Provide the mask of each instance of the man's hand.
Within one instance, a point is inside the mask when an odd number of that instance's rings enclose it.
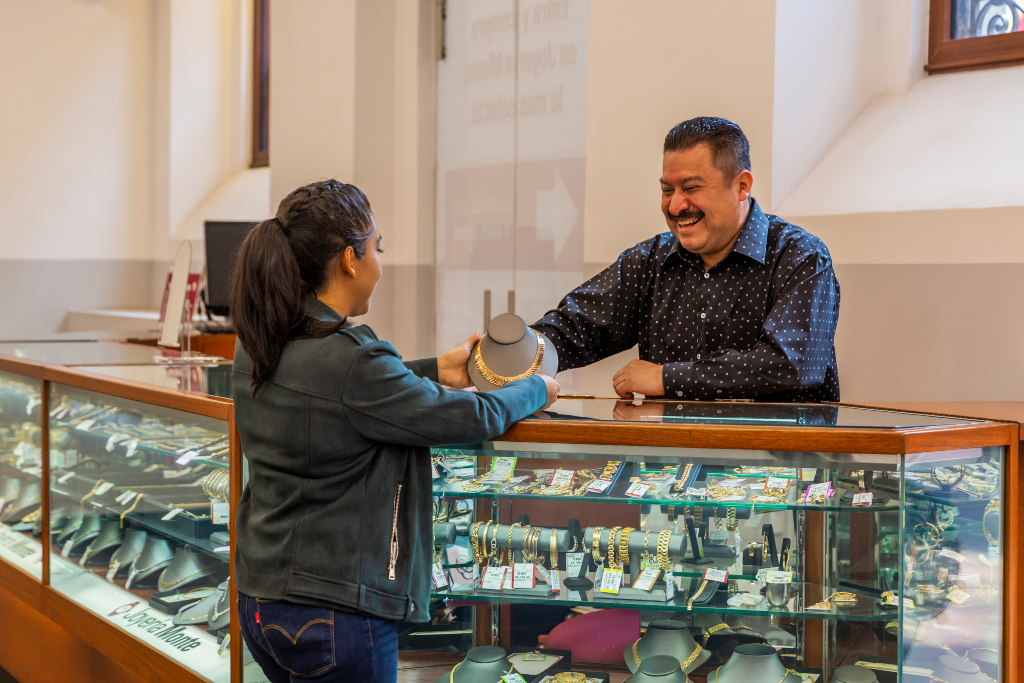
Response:
[[[446,386],[462,389],[472,385],[467,369],[467,365],[474,346],[481,336],[478,330],[464,342],[437,359],[439,382]]]
[[[646,418],[659,417],[663,417],[665,404],[663,403],[646,402],[641,405],[635,405],[630,401],[617,401],[614,406],[612,415],[614,420],[627,421],[642,421]]]
[[[663,366],[642,360],[632,360],[615,374],[613,378],[613,388],[619,397],[632,399],[634,392],[642,394],[646,397],[660,396],[664,395],[663,376]]]

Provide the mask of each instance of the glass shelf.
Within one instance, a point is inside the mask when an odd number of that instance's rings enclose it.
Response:
[[[561,593],[537,594],[518,594],[512,590],[496,592],[477,589],[447,593],[431,592],[432,599],[445,599],[531,605],[542,605],[566,607],[583,606],[606,609],[617,608],[651,611],[704,613],[867,622],[897,620],[898,612],[895,608],[883,609],[877,594],[850,588],[845,589],[858,595],[858,601],[849,605],[835,606],[830,610],[813,610],[807,608],[831,594],[818,585],[806,583],[789,584],[793,595],[783,607],[771,607],[764,598],[758,605],[732,607],[716,595],[714,604],[704,605],[693,604],[692,609],[687,609],[687,598],[678,590],[674,601],[662,602],[613,597],[602,594],[594,589],[583,591],[573,591],[564,586],[564,578]],[[748,579],[736,579],[740,593],[759,593],[760,585]],[[903,612],[909,617],[927,618],[931,611],[914,609]],[[687,588],[696,581],[695,590],[699,585],[699,574],[694,579],[683,584]]]

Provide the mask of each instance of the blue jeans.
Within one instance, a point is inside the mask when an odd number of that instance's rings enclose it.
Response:
[[[397,679],[397,622],[320,607],[315,607],[280,601],[257,599],[238,592],[238,613],[241,632],[250,653],[272,683],[294,683],[298,681],[321,683],[357,682],[362,683],[395,683]]]

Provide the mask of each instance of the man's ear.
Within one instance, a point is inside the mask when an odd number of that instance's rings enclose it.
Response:
[[[740,201],[747,201],[750,197],[753,181],[752,173],[748,170],[743,170],[738,174],[734,180],[734,185],[736,186],[738,197]]]

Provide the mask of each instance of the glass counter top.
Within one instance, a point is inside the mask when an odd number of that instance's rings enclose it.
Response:
[[[68,366],[127,364],[155,364],[164,362],[168,359],[180,359],[181,354],[178,350],[140,344],[133,344],[110,341],[71,341],[58,343],[50,342],[26,342],[0,343],[0,355],[29,360]]]
[[[733,425],[815,427],[895,430],[910,428],[977,424],[984,421],[864,408],[824,404],[671,401],[660,399],[630,401],[611,398],[587,398],[583,399],[559,399],[548,409],[527,419],[556,420],[631,422],[682,425]]]
[[[135,381],[153,386],[164,387],[187,392],[224,398],[231,398],[231,361],[218,363],[198,364],[123,365],[93,366],[86,368],[88,372],[113,378]]]

